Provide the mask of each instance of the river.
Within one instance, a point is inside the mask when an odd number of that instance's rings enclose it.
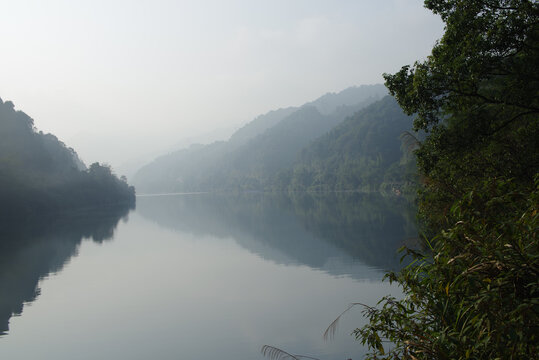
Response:
[[[0,359],[70,360],[75,359],[220,359],[225,360],[264,359],[259,349],[266,344],[294,353],[329,360],[361,359],[366,351],[350,334],[357,327],[365,323],[359,307],[342,317],[333,341],[324,341],[322,334],[327,327],[352,301],[374,305],[385,294],[399,295],[399,289],[381,280],[386,271],[400,267],[397,249],[416,235],[413,212],[402,199],[389,199],[376,194],[200,194],[138,197],[136,209],[87,210],[60,216],[49,215],[0,229]]]

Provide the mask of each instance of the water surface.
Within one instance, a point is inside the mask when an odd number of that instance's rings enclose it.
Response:
[[[365,349],[350,336],[351,331],[364,323],[359,309],[343,318],[333,342],[323,342],[322,332],[351,301],[375,304],[383,294],[398,294],[398,290],[381,280],[385,271],[400,266],[395,252],[406,239],[416,235],[411,213],[403,201],[386,199],[378,195],[346,194],[317,195],[297,194],[292,196],[254,194],[234,195],[212,194],[194,194],[177,196],[139,197],[136,210],[115,209],[58,216],[11,226],[0,233],[0,359],[235,359],[261,359],[260,346],[269,344],[293,353],[313,356],[323,359],[361,359]]]

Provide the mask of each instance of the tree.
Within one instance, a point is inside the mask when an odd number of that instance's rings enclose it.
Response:
[[[405,66],[394,75],[384,74],[387,86],[407,114],[416,114],[415,128],[428,131],[430,135],[417,152],[419,170],[427,177],[428,182],[423,194],[421,209],[427,221],[431,220],[436,228],[446,224],[443,220],[450,205],[484,178],[512,178],[521,183],[531,184],[539,165],[537,142],[539,107],[539,74],[536,69],[539,62],[539,5],[535,1],[512,0],[426,0],[425,6],[441,16],[446,25],[443,37],[434,47],[430,56],[423,62],[416,62],[413,67]],[[433,211],[434,207],[443,210],[441,214]]]
[[[425,61],[406,66],[394,75],[385,74],[386,85],[407,114],[416,115],[415,130],[426,130],[427,136],[416,151],[419,170],[425,181],[419,196],[420,213],[429,239],[424,251],[407,249],[416,259],[415,265],[387,276],[402,286],[405,296],[400,300],[388,297],[381,300],[381,308],[365,308],[370,323],[354,332],[372,350],[371,359],[453,359],[534,358],[538,352],[539,294],[539,249],[537,238],[539,223],[539,155],[537,143],[539,136],[539,74],[536,69],[539,62],[539,4],[534,0],[425,0],[425,6],[440,16],[445,23],[445,33]],[[392,346],[383,346],[386,339]]]

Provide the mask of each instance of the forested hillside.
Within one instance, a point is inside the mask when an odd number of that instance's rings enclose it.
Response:
[[[8,101],[4,102],[0,99],[0,212],[4,220],[23,214],[38,213],[42,211],[53,211],[83,206],[88,207],[119,203],[134,203],[134,188],[114,175],[109,167],[94,163],[87,169],[73,149],[67,147],[52,134],[46,134],[35,131],[33,119],[21,111],[16,111],[12,102]]]
[[[381,186],[395,192],[400,192],[404,186],[414,181],[415,163],[410,153],[402,148],[400,137],[405,131],[409,131],[412,126],[412,118],[404,114],[394,99],[389,95],[381,100],[356,113],[327,133],[302,150],[298,159],[292,168],[281,172],[275,182],[277,188],[286,188],[294,190],[356,190],[375,191],[380,190]]]
[[[300,151],[314,140],[325,134],[340,123],[348,116],[376,101],[386,94],[386,90],[380,85],[370,85],[350,88],[336,94],[327,94],[316,100],[298,108],[279,109],[260,116],[239,130],[226,142],[218,142],[204,146],[196,146],[160,157],[140,170],[135,176],[133,181],[141,192],[210,191],[221,190],[263,190],[274,188],[276,176],[280,171],[290,168],[299,156]]]

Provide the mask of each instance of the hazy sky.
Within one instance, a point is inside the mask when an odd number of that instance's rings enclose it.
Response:
[[[182,139],[213,130],[238,126],[271,109],[302,104],[328,92],[339,91],[349,86],[382,82],[382,72],[395,72],[403,65],[425,57],[442,33],[442,21],[423,7],[423,2],[418,0],[273,0],[169,1],[165,0],[131,1],[53,1],[0,1],[0,31],[2,35],[0,63],[0,98],[14,101],[16,107],[33,117],[38,129],[52,133],[77,150],[86,163],[99,160],[120,167],[124,162],[143,158],[142,154],[162,151]]]

